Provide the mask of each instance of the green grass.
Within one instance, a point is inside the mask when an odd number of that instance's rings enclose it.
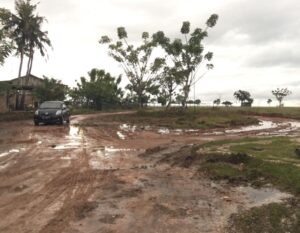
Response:
[[[300,160],[296,155],[294,151],[299,145],[293,138],[276,137],[278,138],[257,138],[234,140],[229,140],[209,143],[199,146],[200,151],[206,151],[208,158],[201,168],[214,179],[226,179],[232,182],[242,182],[251,183],[257,185],[261,185],[267,183],[271,183],[279,188],[288,191],[300,196]],[[226,158],[232,154],[237,155],[240,153],[248,155],[249,159],[241,162],[239,165],[226,161]],[[227,154],[224,154],[224,147],[227,151]],[[224,159],[218,159],[218,156],[222,158]]]
[[[201,129],[218,128],[222,128],[253,124],[257,124],[259,122],[256,118],[247,116],[240,113],[225,110],[216,108],[215,109],[209,108],[199,108],[194,111],[193,109],[181,110],[183,109],[172,109],[167,111],[163,110],[152,109],[148,110],[140,110],[133,114],[127,115],[119,115],[107,117],[106,120],[113,121],[122,122],[131,124],[148,125],[156,126],[160,127],[177,128]]]
[[[280,117],[287,118],[300,119],[300,108],[298,107],[263,107],[243,108],[235,107],[237,108],[232,108],[231,112],[232,111],[237,111],[243,114],[252,115],[257,115],[275,117]]]
[[[251,184],[255,186],[262,186],[266,184],[271,184],[281,190],[293,193],[295,196],[286,202],[280,203],[274,203],[257,207],[232,215],[230,221],[227,232],[234,233],[255,233],[259,232],[272,233],[279,233],[283,232],[298,233],[300,228],[300,160],[296,155],[294,151],[299,145],[295,138],[278,137],[272,138],[248,138],[236,140],[229,140],[207,143],[197,147],[198,158],[202,158],[202,163],[196,163],[199,168],[199,172],[207,175],[211,178],[217,180],[227,180],[229,183],[237,185],[246,185]],[[191,148],[191,153],[195,151],[195,148]],[[223,152],[225,147],[228,152]]]
[[[285,232],[294,233],[298,233],[300,228],[300,209],[299,200],[292,200],[287,203],[283,204],[274,203],[260,207],[256,207],[244,212],[232,215],[230,221],[227,231],[231,233],[257,233],[261,232],[268,233],[281,233]]]

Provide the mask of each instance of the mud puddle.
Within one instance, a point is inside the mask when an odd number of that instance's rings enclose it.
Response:
[[[70,125],[68,135],[66,135],[62,141],[67,142],[63,144],[57,144],[59,145],[53,144],[49,146],[53,148],[53,149],[58,150],[73,149],[86,147],[87,145],[87,144],[83,142],[84,136],[83,130],[79,127],[78,126]],[[38,144],[42,144],[42,141],[38,141]]]
[[[103,148],[94,149],[90,156],[89,164],[92,169],[97,170],[110,170],[129,169],[144,163],[141,159],[139,159],[136,155],[142,152],[142,150],[129,149],[125,148],[105,147],[101,147]]]
[[[25,150],[25,148],[20,148],[22,149],[11,149],[7,151],[0,153],[0,158],[3,157],[5,157],[9,155],[14,155],[20,153],[20,152]]]
[[[287,199],[294,197],[291,194],[282,192],[274,188],[265,187],[263,188],[257,189],[250,186],[242,186],[235,188],[235,190],[243,194],[245,197],[247,201],[246,203],[246,207],[250,208],[254,207],[258,207],[264,205],[274,203],[278,203],[282,202]]]
[[[267,136],[271,135],[278,136],[285,136],[293,132],[298,130],[300,127],[300,122],[295,121],[285,122],[275,122],[268,120],[263,120],[257,125],[252,125],[239,128],[235,129],[230,129],[223,131],[215,131],[203,134],[206,135],[222,135],[231,134],[250,133],[254,132],[259,136]]]

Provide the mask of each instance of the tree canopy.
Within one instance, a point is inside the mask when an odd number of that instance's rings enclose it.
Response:
[[[177,38],[171,40],[170,38],[166,37],[164,31],[159,31],[153,35],[153,41],[161,46],[164,50],[166,54],[166,58],[169,65],[173,71],[171,76],[175,78],[180,78],[181,89],[183,98],[182,100],[182,104],[185,108],[191,88],[204,74],[200,75],[198,74],[201,63],[205,63],[208,70],[214,68],[213,64],[210,63],[213,57],[213,52],[206,52],[204,55],[204,50],[203,41],[208,35],[208,28],[211,28],[215,26],[218,20],[218,15],[212,14],[206,22],[206,27],[204,30],[200,28],[196,28],[192,33],[190,27],[190,22],[187,21],[183,22],[180,32],[181,32],[183,39]]]
[[[232,102],[228,101],[224,101],[221,103],[227,107],[231,106],[232,104]]]
[[[272,90],[272,93],[275,97],[279,103],[280,108],[282,106],[283,106],[282,102],[285,97],[292,94],[292,92],[286,88],[278,88],[274,90]]]
[[[88,74],[88,78],[81,77],[79,82],[77,82],[77,87],[72,90],[70,94],[73,99],[78,103],[95,108],[96,109],[101,110],[104,105],[116,105],[120,103],[123,93],[119,85],[121,81],[121,75],[117,79],[111,76],[110,73],[107,73],[103,70],[96,69],[92,69]]]
[[[143,32],[141,37],[142,41],[139,45],[136,46],[128,43],[127,38],[127,33],[124,27],[118,27],[117,30],[118,40],[114,42],[107,36],[102,36],[99,42],[101,44],[108,44],[109,56],[110,56],[121,65],[124,72],[129,80],[129,84],[126,88],[131,91],[137,95],[137,100],[140,106],[144,106],[143,105],[149,97],[147,94],[157,94],[158,90],[158,78],[157,76],[162,67],[164,63],[164,59],[153,57],[153,50],[156,46],[149,37],[149,32]]]
[[[53,78],[49,78],[45,76],[44,75],[44,80],[42,85],[35,88],[33,93],[36,99],[40,102],[56,100],[58,101],[62,101],[66,99],[66,96],[68,92],[68,87],[65,85],[60,82],[62,81]]]
[[[253,98],[252,100],[251,95],[248,91],[241,90],[237,90],[239,91],[234,92],[234,96],[237,100],[241,102],[241,106],[251,106],[253,102]]]

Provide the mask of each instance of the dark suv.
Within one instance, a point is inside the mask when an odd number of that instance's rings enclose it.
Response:
[[[43,102],[35,112],[34,117],[34,123],[35,125],[39,125],[39,123],[56,123],[63,124],[65,120],[68,124],[70,121],[70,114],[69,110],[65,104],[61,101],[45,101],[47,102]]]

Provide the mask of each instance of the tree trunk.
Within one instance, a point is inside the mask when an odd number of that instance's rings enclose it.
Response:
[[[21,52],[20,59],[20,63],[19,67],[18,78],[22,77],[21,76],[23,64],[24,56],[23,52]]]
[[[21,51],[20,58],[20,63],[19,67],[18,78],[20,78],[22,74],[23,63],[24,59],[24,53],[25,52]],[[16,102],[16,108],[17,110],[21,110],[23,105],[22,102],[22,98],[21,101],[18,97],[17,99],[19,99]],[[24,86],[23,85],[23,81],[21,78],[19,83],[20,87]],[[23,94],[24,90],[21,89],[21,94]],[[18,95],[19,97],[19,94]]]
[[[27,66],[27,70],[25,79],[25,83],[24,86],[28,86],[30,73],[31,73],[33,58],[33,48],[30,48],[30,52],[28,61]],[[25,105],[26,91],[24,90],[22,90],[21,101],[20,106],[21,104],[20,109],[25,110]]]
[[[190,90],[190,86],[188,85],[187,84],[184,88],[184,97],[182,102],[182,106],[183,108],[187,108],[187,101],[189,94]]]
[[[168,98],[168,102],[166,108],[167,109],[169,109],[171,105],[172,101],[172,93],[170,93]]]

